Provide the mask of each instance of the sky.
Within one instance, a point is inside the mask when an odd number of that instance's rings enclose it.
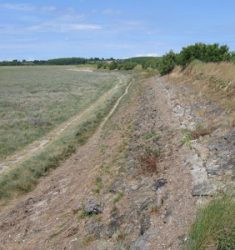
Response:
[[[63,57],[83,57],[124,58],[136,56],[159,56],[172,49],[177,53],[184,46],[198,42],[227,44],[231,50],[235,50],[235,0],[229,0],[106,0],[48,0],[16,1],[0,0],[0,60],[26,59],[27,60],[56,58]]]

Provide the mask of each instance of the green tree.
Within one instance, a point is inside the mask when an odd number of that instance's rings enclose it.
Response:
[[[170,73],[174,68],[176,64],[176,54],[172,51],[169,52],[165,55],[163,56],[160,64],[159,65],[159,71],[161,75],[164,75]]]

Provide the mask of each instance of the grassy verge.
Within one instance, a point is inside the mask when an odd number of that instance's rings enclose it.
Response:
[[[59,166],[60,162],[67,158],[73,153],[75,152],[77,145],[85,143],[89,137],[93,134],[100,123],[112,108],[114,104],[124,91],[125,86],[120,87],[122,88],[117,89],[113,96],[103,103],[97,108],[96,112],[90,114],[84,122],[80,124],[65,132],[61,137],[51,144],[44,150],[30,159],[24,162],[18,167],[1,176],[0,177],[0,199],[8,199],[23,193],[31,191],[35,186],[39,178],[48,174],[49,170],[55,168]]]
[[[235,249],[235,201],[231,197],[225,196],[227,197],[218,198],[209,203],[209,204],[199,212],[196,220],[191,229],[188,243],[185,249],[190,250],[204,250],[209,249],[226,250],[230,250]]]

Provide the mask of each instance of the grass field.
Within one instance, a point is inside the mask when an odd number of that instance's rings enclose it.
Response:
[[[24,66],[20,67],[1,67],[0,70],[0,161],[30,143],[41,137],[54,128],[71,117],[79,113],[86,108],[100,96],[114,86],[119,80],[116,73],[94,72],[79,72],[68,70],[72,67],[64,66]]]

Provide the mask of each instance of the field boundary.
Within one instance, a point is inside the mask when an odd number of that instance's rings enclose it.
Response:
[[[126,88],[124,92],[118,99],[111,110],[108,114],[104,119],[102,123],[100,125],[100,129],[102,129],[106,123],[111,117],[118,107],[122,99],[128,94],[129,90],[129,89],[131,86],[133,82],[133,79],[132,79]]]

